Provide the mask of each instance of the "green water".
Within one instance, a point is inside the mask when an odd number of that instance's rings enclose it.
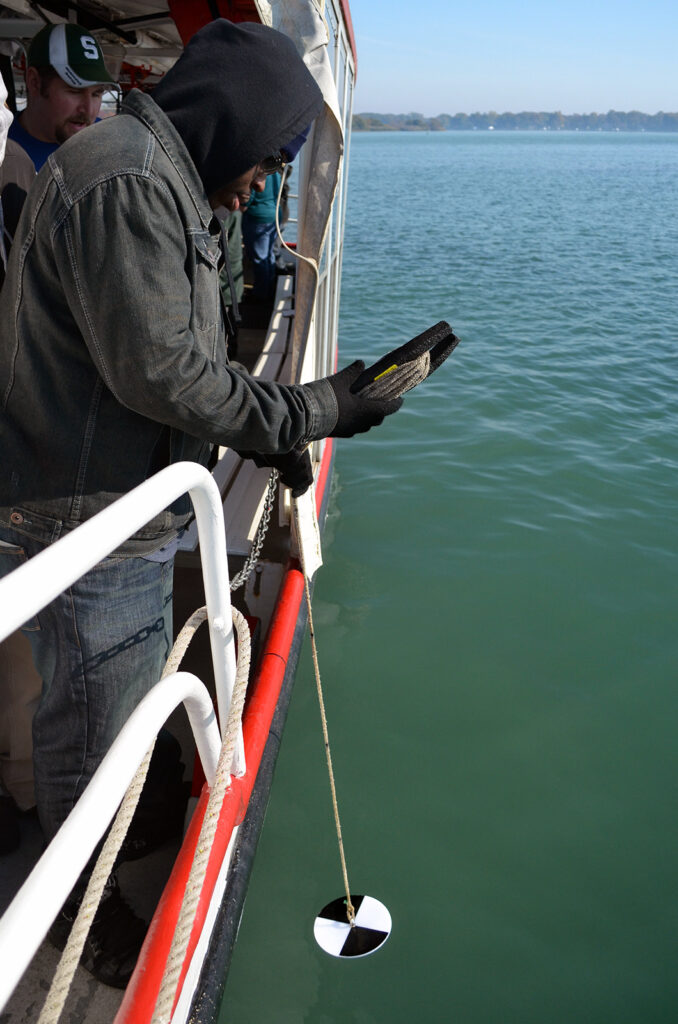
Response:
[[[379,430],[339,445],[325,551],[313,601],[351,887],[385,901],[395,922],[389,943],[370,959],[333,961],[313,944],[313,916],[342,889],[309,647],[305,649],[222,1012],[223,1023],[396,1024],[453,1021],[463,1024],[656,1024],[678,1020],[678,861],[676,716],[678,557],[676,534],[678,331],[678,135],[462,134],[356,136],[353,140],[341,328],[342,360],[375,356],[439,319],[448,319],[464,340],[449,362]]]

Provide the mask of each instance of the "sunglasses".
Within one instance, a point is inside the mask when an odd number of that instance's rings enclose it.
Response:
[[[283,152],[279,152],[260,161],[258,167],[259,172],[267,176],[276,173],[281,173],[288,162]]]

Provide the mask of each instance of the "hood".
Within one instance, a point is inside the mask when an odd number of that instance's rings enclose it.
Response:
[[[293,140],[316,118],[323,106],[322,93],[291,40],[280,32],[256,23],[234,24],[224,19],[216,19],[195,34],[179,59],[153,91],[153,99],[174,124],[193,160],[208,196]]]

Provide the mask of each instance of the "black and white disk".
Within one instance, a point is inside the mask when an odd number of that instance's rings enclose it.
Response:
[[[347,916],[346,897],[341,897],[326,905],[316,918],[314,924],[314,935],[318,944],[324,951],[333,956],[343,958],[363,957],[374,952],[383,945],[390,935],[392,924],[390,913],[382,903],[372,897],[364,895],[350,895],[355,912],[354,927],[350,925]]]

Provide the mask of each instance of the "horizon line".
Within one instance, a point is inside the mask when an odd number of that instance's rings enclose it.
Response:
[[[352,116],[379,116],[408,117],[416,116],[431,119],[438,117],[477,116],[514,116],[528,114],[540,114],[559,115],[563,117],[602,116],[613,114],[639,114],[649,117],[664,115],[678,116],[678,111],[672,111],[661,109],[653,113],[635,108],[624,110],[610,108],[605,111],[580,111],[566,114],[557,109],[553,110],[537,109],[529,110],[525,109],[512,111],[508,110],[501,111],[495,110],[475,110],[471,112],[458,111],[453,114],[441,111],[436,114],[427,115],[419,111],[385,112],[369,110],[354,112]]]

